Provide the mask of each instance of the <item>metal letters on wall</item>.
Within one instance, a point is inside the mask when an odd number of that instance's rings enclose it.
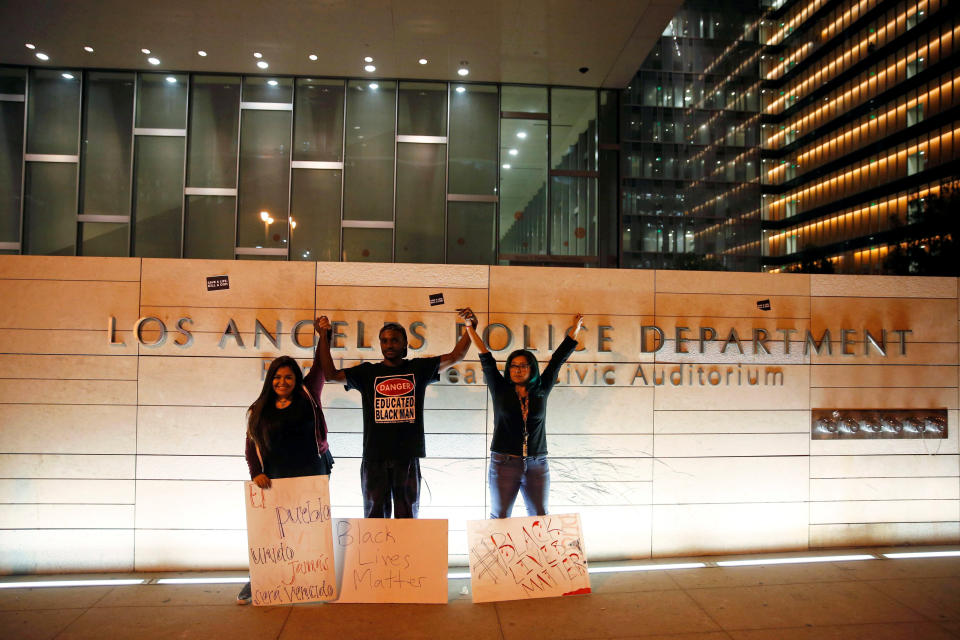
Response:
[[[947,437],[947,409],[826,409],[812,409],[811,439],[943,439]]]

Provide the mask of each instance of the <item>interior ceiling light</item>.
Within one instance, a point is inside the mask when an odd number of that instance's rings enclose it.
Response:
[[[142,48],[141,51],[142,53],[146,55],[150,55],[151,54],[151,50],[146,48]]]
[[[260,59],[263,57],[262,53],[258,52],[254,52],[253,55],[255,58]]]
[[[260,69],[265,69],[269,67],[269,65],[265,60],[261,60],[256,63],[257,67],[262,68]]]
[[[276,86],[278,85],[278,81],[273,79],[269,80],[268,80],[267,84],[271,86]]]
[[[207,52],[203,50],[199,50],[198,52],[197,50],[197,54],[202,57],[206,57],[207,56]]]
[[[461,86],[457,86],[459,87],[456,87],[456,92],[459,93],[463,93],[466,91],[465,87]]]
[[[373,73],[372,72],[376,71],[376,67],[372,64],[368,64],[364,66],[364,71]]]
[[[88,45],[83,47],[83,50],[88,53],[92,53],[94,52],[94,48]]]
[[[158,58],[154,57],[150,57],[147,61],[152,65],[156,66],[160,64],[160,60]]]
[[[425,58],[420,58],[418,61],[420,65],[424,65],[428,64],[428,60]]]
[[[503,169],[507,169],[507,170],[511,168],[511,165],[508,163],[504,163],[502,166]]]
[[[364,62],[368,63],[372,63],[373,62],[373,58],[369,56],[367,56],[364,58]]]
[[[369,87],[371,90],[377,90],[379,87],[380,86],[376,83],[371,83],[370,82]]]
[[[517,137],[521,139],[525,139],[527,137],[527,133],[524,131],[518,131],[516,135]]]
[[[64,79],[66,79],[70,80],[74,79],[74,75],[70,73],[66,72],[65,72],[61,74]]]
[[[514,156],[518,155],[518,150],[514,148],[512,148],[508,150],[509,155]]]
[[[33,50],[37,47],[33,44],[31,43],[27,43],[26,42],[25,47],[31,50]]]
[[[318,60],[318,56],[315,54],[311,54],[307,57],[312,61],[314,61]]]
[[[175,84],[177,81],[175,77],[173,76],[167,76],[166,78],[166,82],[171,84]]]
[[[40,60],[45,61],[49,60],[49,56],[46,54],[42,52],[38,52],[34,55]]]
[[[457,71],[458,75],[463,76],[467,76],[469,73],[468,65],[467,61],[461,61],[459,67]]]

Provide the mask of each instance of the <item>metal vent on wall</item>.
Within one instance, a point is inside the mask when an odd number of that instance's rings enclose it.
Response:
[[[946,409],[859,409],[820,408],[812,410],[811,431],[811,439],[946,439],[948,419]]]

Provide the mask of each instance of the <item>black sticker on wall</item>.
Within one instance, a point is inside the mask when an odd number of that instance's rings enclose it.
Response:
[[[757,305],[758,309],[765,310],[771,310],[771,304],[769,299],[764,299],[766,300],[761,300],[757,301]]]
[[[228,276],[224,275],[220,276],[206,277],[207,290],[209,291],[229,289],[229,281]]]
[[[444,298],[442,293],[435,294],[429,294],[429,301],[431,306],[435,306],[444,304]]]

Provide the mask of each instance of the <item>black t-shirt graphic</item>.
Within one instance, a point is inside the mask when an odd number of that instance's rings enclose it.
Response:
[[[439,357],[407,359],[398,367],[392,367],[379,363],[365,363],[346,369],[346,388],[359,390],[362,398],[364,431],[363,436],[363,458],[370,460],[403,459],[425,456],[425,446],[423,412],[423,402],[427,385],[439,381]]]

